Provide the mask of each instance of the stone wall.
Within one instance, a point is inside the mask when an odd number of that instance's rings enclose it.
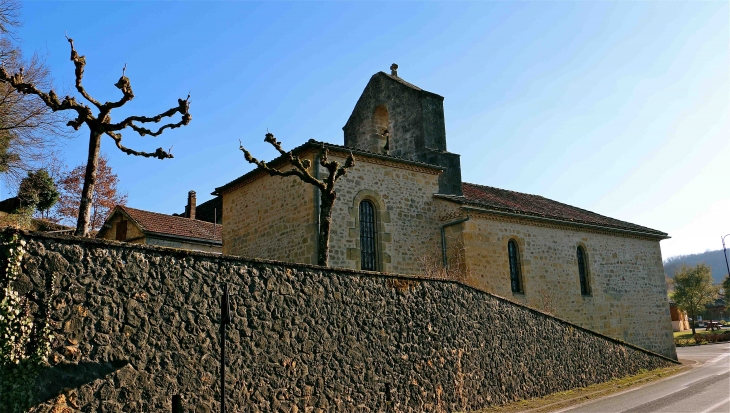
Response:
[[[357,155],[355,167],[336,182],[337,197],[333,210],[330,240],[330,266],[360,269],[359,203],[366,199],[373,202],[377,212],[378,267],[379,271],[413,274],[421,272],[417,259],[430,254],[439,253],[439,224],[433,194],[438,191],[438,169]],[[250,182],[223,193],[223,252],[227,254],[309,264],[317,262],[316,250],[318,209],[319,196],[316,188],[295,177],[281,178],[262,174]],[[330,151],[329,158],[344,163],[348,154]],[[327,171],[320,166],[320,177],[327,176]],[[313,161],[315,157],[311,154],[302,156]]]
[[[291,262],[308,263],[316,262],[315,197],[313,186],[304,183],[296,177],[272,177],[265,173],[259,173],[237,187],[223,193],[223,253],[249,257],[257,257]],[[307,158],[312,160],[313,156]]]
[[[470,410],[583,386],[649,369],[671,366],[672,360],[619,341],[608,338],[497,297],[456,283],[264,261],[251,261],[202,253],[47,235],[23,234],[27,249],[18,286],[22,293],[41,286],[49,273],[57,277],[58,293],[52,304],[55,336],[51,364],[39,381],[46,399],[65,391],[69,402],[83,412],[170,412],[170,394],[182,393],[187,412],[203,413],[219,410],[219,303],[222,281],[230,284],[233,320],[229,330],[227,376],[228,410],[258,412],[385,411],[387,386],[396,412],[432,412]]]
[[[676,357],[659,241],[607,233],[505,218],[471,211],[469,220],[463,224],[464,244],[469,277],[467,283],[479,289],[485,290],[535,308],[539,308],[589,329],[630,342],[672,358]],[[512,293],[511,288],[507,244],[510,239],[517,241],[524,293]],[[591,295],[581,295],[577,258],[577,247],[582,245],[587,257],[587,275]]]

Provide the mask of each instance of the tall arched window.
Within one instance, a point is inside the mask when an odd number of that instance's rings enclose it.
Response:
[[[524,291],[522,283],[522,279],[520,269],[519,256],[519,252],[516,240],[508,240],[508,252],[510,272],[511,286],[512,292],[523,293]]]
[[[372,202],[365,200],[359,204],[360,237],[361,259],[361,269],[373,271],[377,271],[377,260],[376,239],[377,237],[375,208]]]
[[[587,261],[587,257],[583,247],[578,245],[577,250],[577,257],[579,274],[581,293],[583,295],[589,295],[591,294],[589,282],[587,272],[587,267],[586,263]]]

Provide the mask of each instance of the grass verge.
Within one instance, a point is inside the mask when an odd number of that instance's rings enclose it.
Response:
[[[564,408],[623,391],[629,388],[645,384],[677,374],[686,370],[690,366],[682,365],[638,373],[639,374],[585,387],[552,394],[545,397],[519,401],[505,405],[492,407],[472,412],[473,413],[544,413]]]

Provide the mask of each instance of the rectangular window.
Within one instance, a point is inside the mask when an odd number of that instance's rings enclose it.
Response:
[[[121,241],[123,241],[127,239],[127,225],[128,221],[126,220],[122,220],[116,223],[116,240]]]

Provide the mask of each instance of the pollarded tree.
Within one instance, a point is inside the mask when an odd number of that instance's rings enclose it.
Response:
[[[672,283],[674,288],[671,297],[679,308],[687,312],[692,319],[692,333],[696,333],[695,326],[696,316],[705,310],[705,305],[714,301],[717,297],[719,293],[719,288],[713,285],[713,281],[711,273],[711,269],[707,264],[701,263],[693,267],[683,266],[676,272]]]
[[[323,146],[318,156],[319,164],[328,171],[328,176],[321,180],[314,177],[310,172],[311,162],[307,159],[301,159],[291,152],[285,152],[272,133],[266,133],[264,141],[271,144],[293,168],[285,170],[272,167],[265,162],[256,159],[240,144],[240,150],[244,153],[245,159],[270,175],[284,177],[294,176],[306,183],[313,185],[320,190],[320,218],[318,244],[318,265],[328,266],[329,246],[329,239],[331,223],[332,208],[336,199],[335,182],[355,165],[355,160],[351,152],[344,165],[336,161],[328,161],[328,150]]]
[[[165,129],[187,125],[191,119],[189,112],[189,96],[185,99],[178,99],[178,105],[153,117],[141,116],[129,116],[120,122],[112,123],[111,111],[124,105],[134,97],[130,81],[125,75],[126,66],[115,86],[124,94],[118,101],[102,103],[93,98],[85,89],[82,84],[86,61],[84,56],[79,56],[74,47],[73,39],[67,37],[71,50],[71,58],[75,66],[75,87],[79,94],[96,108],[96,113],[87,105],[79,102],[73,97],[67,96],[61,100],[53,89],[48,92],[42,91],[32,82],[26,80],[22,68],[14,74],[10,75],[4,67],[0,67],[0,81],[8,84],[20,93],[37,96],[54,112],[67,110],[74,111],[76,117],[66,124],[77,131],[85,124],[89,130],[89,148],[75,234],[79,236],[88,236],[92,202],[96,182],[101,140],[102,135],[106,135],[113,139],[118,149],[129,155],[151,157],[160,159],[173,158],[171,154],[159,147],[155,152],[137,151],[123,146],[121,131],[129,127],[142,136],[148,135],[155,136],[162,134]],[[139,125],[146,123],[158,123],[167,117],[171,117],[177,113],[182,116],[179,122],[165,124],[154,131]]]

